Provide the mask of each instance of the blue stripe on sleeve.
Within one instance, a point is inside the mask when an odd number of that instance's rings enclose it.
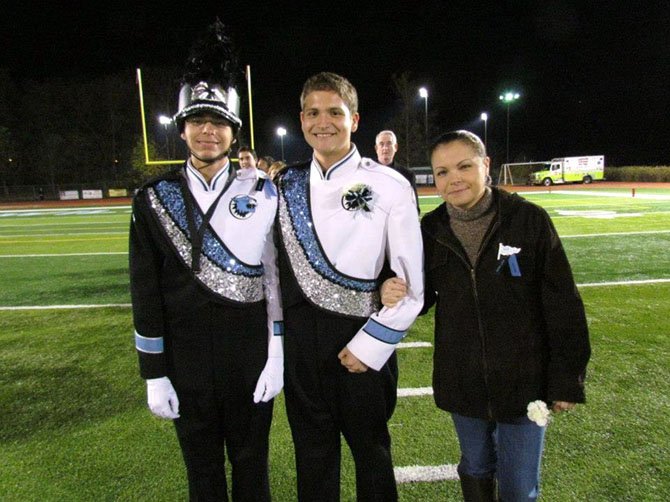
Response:
[[[135,345],[137,350],[141,352],[152,354],[158,354],[163,353],[164,349],[163,337],[152,338],[144,337],[135,332]]]
[[[392,344],[396,344],[402,340],[408,331],[398,331],[385,326],[371,319],[369,319],[363,327],[363,330],[368,334],[374,338],[386,343]]]
[[[284,323],[283,321],[274,321],[273,326],[273,334],[276,336],[283,336],[285,332]]]

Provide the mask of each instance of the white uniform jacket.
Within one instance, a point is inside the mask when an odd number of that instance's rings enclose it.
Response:
[[[287,169],[279,184],[279,213],[282,244],[290,262],[290,268],[303,295],[313,305],[328,311],[347,316],[369,318],[347,346],[353,354],[371,368],[379,370],[394,351],[396,345],[405,335],[421,309],[423,302],[423,262],[422,241],[414,191],[408,181],[396,171],[361,156],[353,145],[348,155],[324,174],[317,160],[313,159],[310,164]],[[378,279],[386,260],[396,275],[408,283],[408,295],[393,308],[380,308]]]
[[[140,357],[140,370],[144,379],[165,376],[164,339],[170,319],[186,315],[196,316],[205,311],[189,303],[195,290],[204,291],[210,301],[237,307],[266,301],[268,337],[283,334],[281,301],[273,227],[277,209],[277,189],[263,172],[253,168],[234,171],[229,163],[208,182],[188,162],[183,169],[157,178],[141,188],[134,200],[130,236],[130,271],[136,348]],[[193,268],[193,229],[202,226],[203,216],[220,196],[203,236],[201,250],[198,256],[199,270]],[[189,224],[189,205],[184,196],[184,180],[197,207],[192,202],[195,227]]]

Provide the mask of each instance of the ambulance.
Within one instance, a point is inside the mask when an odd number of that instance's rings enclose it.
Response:
[[[588,184],[594,181],[604,180],[604,155],[557,158],[543,164],[540,170],[531,173],[529,179],[529,184],[549,186],[554,184],[573,183],[583,183]]]

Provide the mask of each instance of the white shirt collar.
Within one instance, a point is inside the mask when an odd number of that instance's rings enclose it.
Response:
[[[353,142],[351,148],[345,156],[330,167],[324,175],[322,168],[315,155],[313,155],[311,166],[311,171],[313,176],[316,175],[323,180],[328,180],[340,178],[348,175],[357,169],[360,163],[361,156]]]
[[[231,165],[229,159],[226,163],[214,176],[208,183],[198,170],[194,167],[189,159],[187,162],[185,170],[191,189],[207,192],[219,192],[224,186],[228,177]]]

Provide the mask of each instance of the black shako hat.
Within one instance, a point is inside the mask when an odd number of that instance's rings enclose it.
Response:
[[[187,117],[198,113],[209,112],[220,116],[229,121],[236,134],[242,124],[239,114],[240,102],[239,96],[235,86],[238,74],[237,59],[231,39],[221,21],[217,19],[193,45],[186,66],[179,95],[178,111],[173,118],[179,130],[183,130],[184,121]]]

